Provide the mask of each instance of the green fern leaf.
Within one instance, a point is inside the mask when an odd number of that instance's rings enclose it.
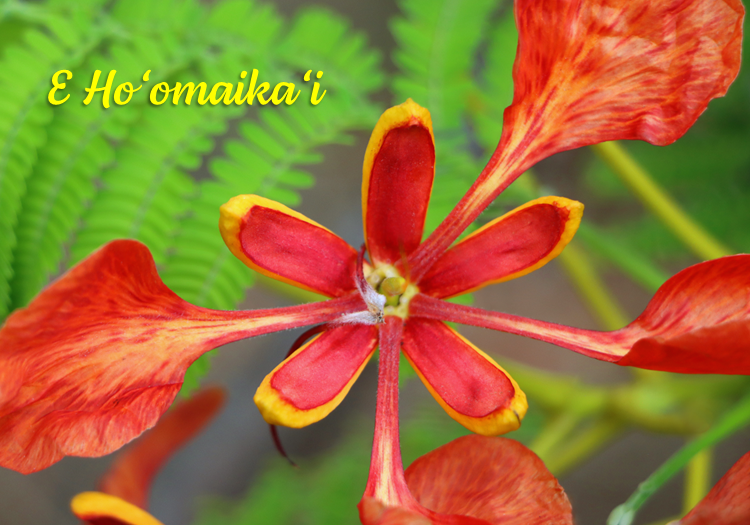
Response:
[[[46,99],[52,74],[59,70],[75,67],[102,38],[104,32],[97,30],[82,31],[82,28],[69,25],[64,32],[60,21],[57,25],[57,34],[66,34],[62,40],[36,29],[30,29],[24,34],[22,43],[5,48],[0,65],[0,90],[4,94],[0,107],[0,318],[7,314],[10,306],[10,282],[13,272],[12,262],[16,239],[16,227],[22,199],[26,191],[26,181],[36,160],[37,151],[46,141],[45,127],[54,114]]]

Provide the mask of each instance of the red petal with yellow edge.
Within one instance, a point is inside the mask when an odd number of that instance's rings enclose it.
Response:
[[[525,275],[541,267],[558,255],[572,238],[578,228],[584,207],[581,203],[558,197],[543,197],[525,204],[484,226],[447,251],[419,283],[420,290],[428,295],[444,298],[473,291],[490,284],[506,281]]]
[[[650,2],[623,0],[552,0],[543,4],[530,0],[514,2],[519,41],[514,68],[514,100],[504,113],[502,137],[493,155],[474,185],[447,218],[410,258],[409,265],[414,280],[423,276],[432,264],[499,194],[530,166],[554,153],[610,140],[639,139],[661,145],[669,144],[681,137],[705,109],[711,99],[724,95],[739,70],[744,8],[739,0],[670,0]]]
[[[409,99],[405,103],[388,109],[380,118],[371,136],[366,152],[363,170],[362,200],[365,238],[373,263],[395,263],[412,252],[419,244],[422,238],[425,218],[433,184],[435,161],[434,142],[431,119],[428,111]]]
[[[733,465],[730,469],[700,502],[681,520],[679,524],[749,524],[751,520],[751,514],[749,508],[750,493],[749,486],[749,453],[747,453]]]
[[[493,524],[572,524],[572,510],[566,494],[541,460],[530,450],[516,441],[504,438],[469,435],[457,439],[417,459],[406,471],[406,480],[412,494],[421,505],[439,513],[469,516]]]
[[[226,312],[195,307],[179,298],[161,282],[148,249],[139,242],[124,240],[110,243],[87,258],[35,298],[28,307],[14,312],[0,329],[0,465],[25,473],[41,470],[65,456],[101,456],[114,451],[154,425],[171,404],[182,383],[186,369],[201,354],[229,342],[274,331],[331,321],[346,313],[363,309],[362,299],[356,296],[280,309]]]
[[[474,346],[455,331],[439,321],[410,317],[406,323],[403,341],[403,352],[433,396],[452,418],[473,432],[485,435],[497,435],[517,429],[527,410],[526,397],[514,380],[488,356]]]
[[[373,325],[353,325],[339,326],[325,331],[300,348],[270,373],[264,380],[254,396],[254,400],[265,420],[270,424],[301,428],[321,420],[340,404],[367,363],[377,344],[377,328]]]
[[[187,399],[179,402],[163,416],[156,426],[133,443],[127,450],[120,454],[101,480],[99,489],[105,493],[116,496],[134,505],[144,509],[148,509],[148,496],[153,478],[166,461],[188,441],[201,431],[214,417],[224,403],[225,397],[224,389],[217,387],[203,389]]]
[[[161,525],[162,523],[144,510],[118,497],[104,493],[96,492],[87,492],[76,495],[71,502],[71,511],[85,524],[121,524],[144,525]]]
[[[257,195],[241,195],[232,199],[220,208],[220,230],[226,244],[235,256],[252,269],[272,278],[330,297],[341,296],[355,289],[354,277],[357,252],[350,245],[327,229],[283,205]]]
[[[749,255],[736,255],[701,263],[685,269],[669,279],[657,292],[641,315],[625,328],[610,332],[586,330],[454,304],[419,294],[410,301],[410,315],[478,326],[525,336],[555,344],[597,359],[647,369],[696,374],[749,374]]]

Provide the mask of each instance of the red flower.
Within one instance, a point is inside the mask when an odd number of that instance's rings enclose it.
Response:
[[[223,388],[211,387],[197,392],[188,399],[178,402],[151,431],[145,434],[120,454],[100,481],[99,491],[80,493],[73,498],[71,505],[72,512],[86,524],[162,524],[148,513],[148,496],[152,482],[157,473],[175,452],[207,426],[224,404],[225,394]]]
[[[474,186],[437,230],[421,244],[424,220],[433,181],[433,137],[428,112],[410,101],[384,112],[371,138],[364,162],[363,201],[365,237],[372,264],[366,266],[356,250],[325,228],[282,205],[256,196],[239,196],[222,207],[221,231],[232,252],[258,272],[334,298],[326,302],[254,312],[218,312],[187,304],[162,285],[146,248],[134,241],[118,241],[105,246],[9,318],[0,333],[0,464],[24,472],[42,469],[65,455],[96,456],[111,452],[153,425],[173,400],[187,367],[202,353],[233,340],[304,325],[327,323],[326,330],[295,352],[266,378],[254,398],[269,423],[300,427],[323,418],[341,401],[377,346],[381,347],[377,416],[371,471],[361,511],[370,521],[368,510],[401,508],[436,521],[450,520],[424,508],[412,496],[402,470],[398,440],[398,357],[401,348],[432,394],[451,416],[476,433],[491,435],[517,428],[527,408],[523,392],[496,363],[439,320],[469,323],[539,338],[605,361],[654,369],[701,373],[749,374],[748,256],[735,256],[696,265],[665,282],[642,315],[624,329],[608,333],[587,331],[451,304],[443,299],[531,272],[560,253],[577,228],[583,205],[557,196],[537,199],[497,219],[449,249],[456,238],[505,187],[536,161],[555,152],[605,140],[641,138],[660,145],[676,140],[695,120],[712,98],[722,95],[738,71],[742,6],[736,1],[702,0],[653,3],[567,0],[545,4],[544,10],[522,0],[515,5],[521,40],[514,70],[516,97],[506,113],[500,145]]]

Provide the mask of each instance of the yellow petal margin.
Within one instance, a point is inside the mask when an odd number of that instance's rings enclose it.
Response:
[[[142,509],[118,497],[100,492],[85,492],[77,495],[71,500],[71,509],[76,516],[83,521],[103,524],[112,523],[116,520],[123,524],[144,525],[159,525],[164,524]],[[113,522],[107,522],[108,518]]]
[[[343,400],[373,355],[374,349],[365,359],[341,390],[328,402],[312,409],[302,410],[296,407],[289,402],[275,389],[270,385],[274,374],[288,362],[306,349],[323,335],[319,334],[296,351],[280,364],[269,374],[265,378],[254,396],[254,401],[265,421],[270,424],[294,428],[302,428],[321,420],[334,410]]]
[[[526,396],[512,377],[489,356],[474,345],[451,327],[445,327],[506,376],[513,386],[514,396],[506,407],[502,407],[483,417],[470,417],[460,413],[455,410],[445,402],[423,375],[420,370],[412,361],[406,352],[403,354],[422,381],[430,393],[446,412],[449,416],[469,430],[475,433],[486,436],[496,436],[510,432],[519,428],[528,408]]]
[[[219,228],[226,245],[235,256],[252,269],[270,278],[317,293],[321,292],[291,279],[272,272],[265,268],[258,265],[244,254],[239,235],[243,220],[253,207],[257,206],[278,211],[307,223],[313,225],[333,234],[330,230],[296,211],[291,209],[280,203],[257,195],[248,194],[236,196],[220,207],[220,215]]]
[[[518,278],[537,270],[559,255],[572,239],[579,227],[585,206],[580,202],[557,196],[544,196],[528,202],[493,220],[469,235],[455,246],[458,246],[507,218],[527,208],[542,204],[549,204],[559,208],[566,208],[569,212],[569,216],[562,233],[555,247],[544,257],[532,265],[512,274],[507,275],[500,279],[485,282],[469,290],[460,292],[464,294],[472,292],[489,285],[503,282]]]

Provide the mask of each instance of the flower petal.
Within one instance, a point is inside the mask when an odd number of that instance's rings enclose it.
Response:
[[[744,7],[738,0],[704,0],[653,2],[559,0],[542,9],[532,0],[515,2],[515,12],[519,34],[519,44],[514,69],[515,99],[504,115],[504,128],[509,146],[532,140],[527,150],[539,159],[560,151],[609,140],[640,139],[659,145],[670,144],[682,136],[706,108],[710,100],[724,95],[739,71]]]
[[[501,192],[529,167],[554,153],[609,140],[638,139],[661,145],[668,144],[681,137],[706,108],[710,100],[724,95],[739,70],[744,8],[739,0],[668,0],[657,2],[633,2],[626,0],[554,0],[543,5],[531,0],[514,2],[519,41],[514,68],[514,100],[504,114],[502,136],[498,146],[477,181],[447,218],[409,258],[412,279],[421,278],[436,260]]]
[[[388,109],[380,118],[372,134],[366,151],[363,170],[362,202],[365,238],[373,263],[394,263],[407,256],[418,246],[422,238],[425,218],[432,188],[435,168],[435,153],[431,119],[428,111],[409,99],[405,103]]]
[[[169,410],[153,429],[146,433],[118,457],[100,481],[100,490],[104,493],[118,497],[134,505],[144,509],[148,509],[148,496],[153,478],[166,461],[188,441],[201,431],[214,417],[224,403],[225,395],[224,389],[216,387],[201,390],[188,399],[180,401]]]
[[[489,357],[444,323],[438,321],[410,317],[406,323],[403,341],[403,352],[433,396],[452,418],[473,432],[485,435],[497,435],[517,429],[527,410],[526,397],[514,380]]]
[[[439,513],[469,516],[493,524],[572,524],[572,510],[566,494],[557,481],[535,454],[519,442],[505,438],[468,435],[457,439],[417,459],[406,471],[406,479],[411,492],[420,504]]]
[[[610,332],[591,331],[449,303],[420,293],[410,301],[410,315],[479,326],[525,336],[555,344],[597,359],[647,369],[696,374],[749,374],[749,255],[735,255],[701,263],[685,269],[669,279],[657,292],[641,315],[625,328]]]
[[[749,488],[749,453],[746,453],[740,460],[736,462],[701,501],[681,520],[679,524],[749,524],[751,517],[749,506],[750,493]]]
[[[76,495],[71,502],[71,511],[85,524],[121,524],[144,525],[161,525],[162,523],[144,510],[118,497],[104,493],[96,492],[86,492]]]
[[[83,261],[38,296],[28,307],[14,312],[0,329],[0,465],[25,473],[41,470],[65,456],[100,456],[112,452],[154,425],[172,402],[182,383],[186,369],[198,356],[227,342],[280,330],[331,321],[349,312],[363,309],[359,295],[294,307],[254,311],[216,311],[190,305],[168,289],[160,280],[148,249],[140,242],[123,240],[109,243]]]
[[[321,420],[340,404],[366,365],[377,344],[377,328],[373,325],[343,325],[325,331],[303,346],[273,370],[264,380],[254,396],[254,400],[265,420],[270,424],[301,428]]]
[[[220,208],[220,230],[226,244],[233,254],[251,268],[271,278],[331,297],[340,296],[355,289],[354,276],[358,252],[343,240],[324,227],[284,205],[256,195],[242,195],[233,198]]]
[[[420,290],[428,295],[444,298],[473,291],[490,284],[498,283],[520,277],[540,268],[559,254],[572,238],[578,228],[584,208],[581,203],[560,197],[542,197],[525,204],[485,225],[444,253],[419,284]]]

